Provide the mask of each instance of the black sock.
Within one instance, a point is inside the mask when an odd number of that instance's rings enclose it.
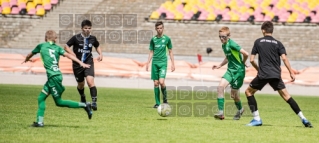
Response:
[[[298,105],[292,97],[290,98],[289,98],[287,102],[295,113],[297,114],[301,111]]]
[[[247,98],[250,109],[252,113],[253,113],[253,112],[258,110],[257,106],[257,102],[254,96],[255,95],[250,95],[252,96],[248,96]]]
[[[92,100],[92,102],[97,102],[97,90],[95,86],[94,86],[90,88],[90,92]]]
[[[81,97],[81,102],[87,103],[86,102],[86,100],[84,92],[84,88],[82,89],[77,88],[78,91]]]

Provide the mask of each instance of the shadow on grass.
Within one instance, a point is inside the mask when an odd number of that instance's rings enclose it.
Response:
[[[52,128],[53,126],[53,128],[57,127],[62,128],[64,127],[69,128],[81,128],[81,126],[76,126],[78,125],[73,126],[67,125],[63,125],[49,124],[45,124],[44,127],[34,127],[30,125],[29,127],[34,128]]]
[[[162,121],[165,120],[169,120],[164,118],[160,118],[156,120]]]

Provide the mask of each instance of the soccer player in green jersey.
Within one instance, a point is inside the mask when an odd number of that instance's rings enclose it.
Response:
[[[75,61],[85,68],[89,68],[91,66],[83,63],[74,56],[65,52],[63,48],[55,44],[57,37],[57,33],[52,30],[48,30],[45,35],[45,42],[38,45],[36,47],[32,52],[27,55],[23,63],[27,63],[34,54],[40,53],[41,58],[47,75],[47,81],[43,87],[42,91],[38,97],[38,102],[37,121],[32,124],[32,126],[37,127],[44,127],[43,119],[44,121],[44,114],[46,106],[45,101],[47,97],[51,94],[54,100],[56,105],[60,107],[79,108],[84,108],[88,115],[89,120],[92,116],[91,105],[90,103],[85,103],[66,100],[61,99],[62,94],[66,88],[62,85],[62,81],[63,77],[58,65],[59,63],[60,55],[64,56]]]
[[[158,21],[155,25],[155,30],[157,31],[157,35],[155,36],[150,40],[150,44],[149,49],[150,51],[148,59],[146,66],[146,71],[148,71],[149,64],[152,60],[151,74],[151,78],[154,82],[154,87],[155,99],[156,103],[153,107],[153,108],[157,108],[160,104],[160,91],[159,86],[160,86],[163,96],[163,103],[167,103],[167,96],[166,89],[165,80],[167,69],[167,49],[171,60],[171,69],[172,73],[175,70],[174,59],[172,48],[172,44],[171,40],[168,36],[163,34],[164,26],[163,22],[162,21]]]
[[[236,114],[233,119],[235,120],[239,120],[244,110],[240,99],[239,90],[243,84],[244,79],[245,75],[245,63],[248,57],[248,52],[247,52],[231,39],[230,38],[230,29],[227,27],[222,27],[219,31],[219,37],[222,43],[222,48],[226,57],[220,65],[213,65],[212,69],[218,69],[228,63],[228,67],[226,72],[223,76],[220,82],[217,90],[218,94],[217,100],[219,112],[213,116],[217,119],[223,120],[224,118],[224,92],[225,88],[229,85],[231,86],[231,96],[234,100],[236,106],[238,110]],[[242,57],[243,54],[243,59]]]

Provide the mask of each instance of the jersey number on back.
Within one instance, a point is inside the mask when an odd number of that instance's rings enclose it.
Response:
[[[55,71],[59,71],[59,69],[57,65],[58,62],[57,61],[54,52],[55,54],[55,50],[49,49],[49,53],[51,58],[53,58],[52,64],[53,62],[52,69]]]

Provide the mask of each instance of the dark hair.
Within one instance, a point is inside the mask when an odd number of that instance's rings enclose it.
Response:
[[[92,24],[90,20],[83,20],[81,24],[82,29],[85,25],[86,26],[92,27]]]
[[[163,22],[161,21],[157,21],[155,25],[155,27],[162,25],[164,26]]]
[[[262,30],[263,30],[267,33],[273,33],[274,28],[273,23],[269,21],[266,21],[262,24],[261,29]]]

